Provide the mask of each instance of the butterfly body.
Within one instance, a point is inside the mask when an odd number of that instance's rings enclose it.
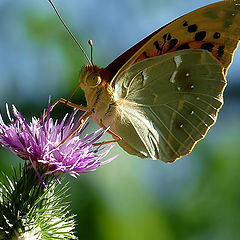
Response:
[[[123,54],[105,68],[99,68],[95,66],[85,66],[80,76],[80,87],[84,90],[88,108],[91,113],[91,118],[100,125],[109,126],[111,131],[120,137],[119,145],[129,153],[144,158],[160,159],[166,162],[172,162],[189,153],[197,142],[204,137],[210,127],[215,123],[218,112],[223,103],[223,93],[226,83],[225,76],[240,37],[240,1],[222,1],[199,9],[179,18],[148,36]]]
[[[103,76],[105,76],[109,77],[107,72],[100,68],[96,66],[92,66],[86,65],[88,66],[85,66],[80,76],[80,87],[84,90],[87,103],[88,109],[92,112],[91,117],[96,123],[100,123],[104,119],[107,117],[107,113],[110,112],[110,107],[113,102],[114,102],[113,97],[113,92],[109,86],[108,80],[109,79]],[[98,77],[100,80],[99,82],[97,79]]]

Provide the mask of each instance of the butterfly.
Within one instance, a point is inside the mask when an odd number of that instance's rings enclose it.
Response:
[[[198,9],[183,16],[158,29],[121,55],[106,67],[102,68],[92,64],[86,65],[80,74],[79,85],[84,91],[88,107],[82,108],[91,119],[104,128],[110,127],[109,131],[121,147],[130,154],[144,158],[159,159],[165,162],[173,162],[177,159],[190,153],[197,142],[205,137],[208,130],[216,121],[219,110],[223,103],[223,92],[226,85],[225,77],[240,37],[240,0],[217,2]]]

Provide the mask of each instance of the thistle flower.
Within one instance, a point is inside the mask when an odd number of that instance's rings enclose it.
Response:
[[[76,223],[74,219],[74,215],[71,214],[69,207],[69,203],[65,202],[68,197],[67,191],[69,187],[65,184],[59,186],[50,175],[42,177],[49,188],[45,189],[42,184],[35,184],[33,187],[29,179],[36,181],[37,177],[33,168],[22,169],[21,165],[18,170],[14,169],[12,180],[6,175],[4,177],[0,182],[0,239],[17,240],[15,239],[28,240],[65,239],[77,239],[75,235],[75,227]]]
[[[74,111],[67,120],[67,114],[61,122],[55,121],[50,117],[50,103],[48,106],[47,112],[42,114],[40,119],[33,117],[31,122],[28,124],[24,118],[14,105],[12,106],[14,119],[11,116],[8,106],[6,104],[7,114],[11,124],[5,124],[0,114],[0,142],[4,148],[20,157],[24,160],[29,161],[26,167],[33,167],[38,177],[39,181],[46,187],[42,179],[43,175],[53,174],[53,175],[60,184],[60,182],[55,173],[67,173],[75,177],[81,173],[90,172],[96,170],[96,168],[113,160],[116,156],[105,161],[99,161],[107,155],[112,147],[112,145],[106,145],[94,146],[94,143],[101,138],[105,131],[101,129],[90,134],[82,138],[79,137],[83,132],[87,124],[84,125],[78,133],[71,134],[78,124],[81,122],[82,116],[76,117],[77,110]],[[46,172],[41,176],[37,169],[39,167],[43,168]],[[62,141],[67,138],[65,142]]]

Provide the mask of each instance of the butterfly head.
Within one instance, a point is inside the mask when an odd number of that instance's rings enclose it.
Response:
[[[86,65],[83,69],[80,75],[79,84],[80,87],[84,92],[87,103],[88,108],[92,110],[93,112],[97,113],[98,111],[100,112],[104,112],[104,106],[108,106],[108,102],[109,103],[112,96],[112,92],[109,90],[109,86],[108,79],[110,79],[111,75],[105,68],[100,68],[94,65]]]
[[[101,84],[102,80],[102,78],[99,72],[99,68],[95,66],[86,65],[80,75],[80,80],[79,78],[80,86],[83,90],[95,88]]]

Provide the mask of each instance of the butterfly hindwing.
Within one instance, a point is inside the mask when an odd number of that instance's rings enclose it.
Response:
[[[149,157],[155,159],[160,159],[167,162],[171,162],[184,155],[190,152],[196,142],[203,138],[210,126],[215,122],[218,111],[222,105],[222,94],[226,83],[223,74],[221,65],[208,51],[200,50],[183,50],[157,57],[144,60],[136,63],[120,74],[116,82],[114,97],[118,107],[120,117],[117,119],[114,131],[123,138],[119,143],[127,152],[143,157]]]

